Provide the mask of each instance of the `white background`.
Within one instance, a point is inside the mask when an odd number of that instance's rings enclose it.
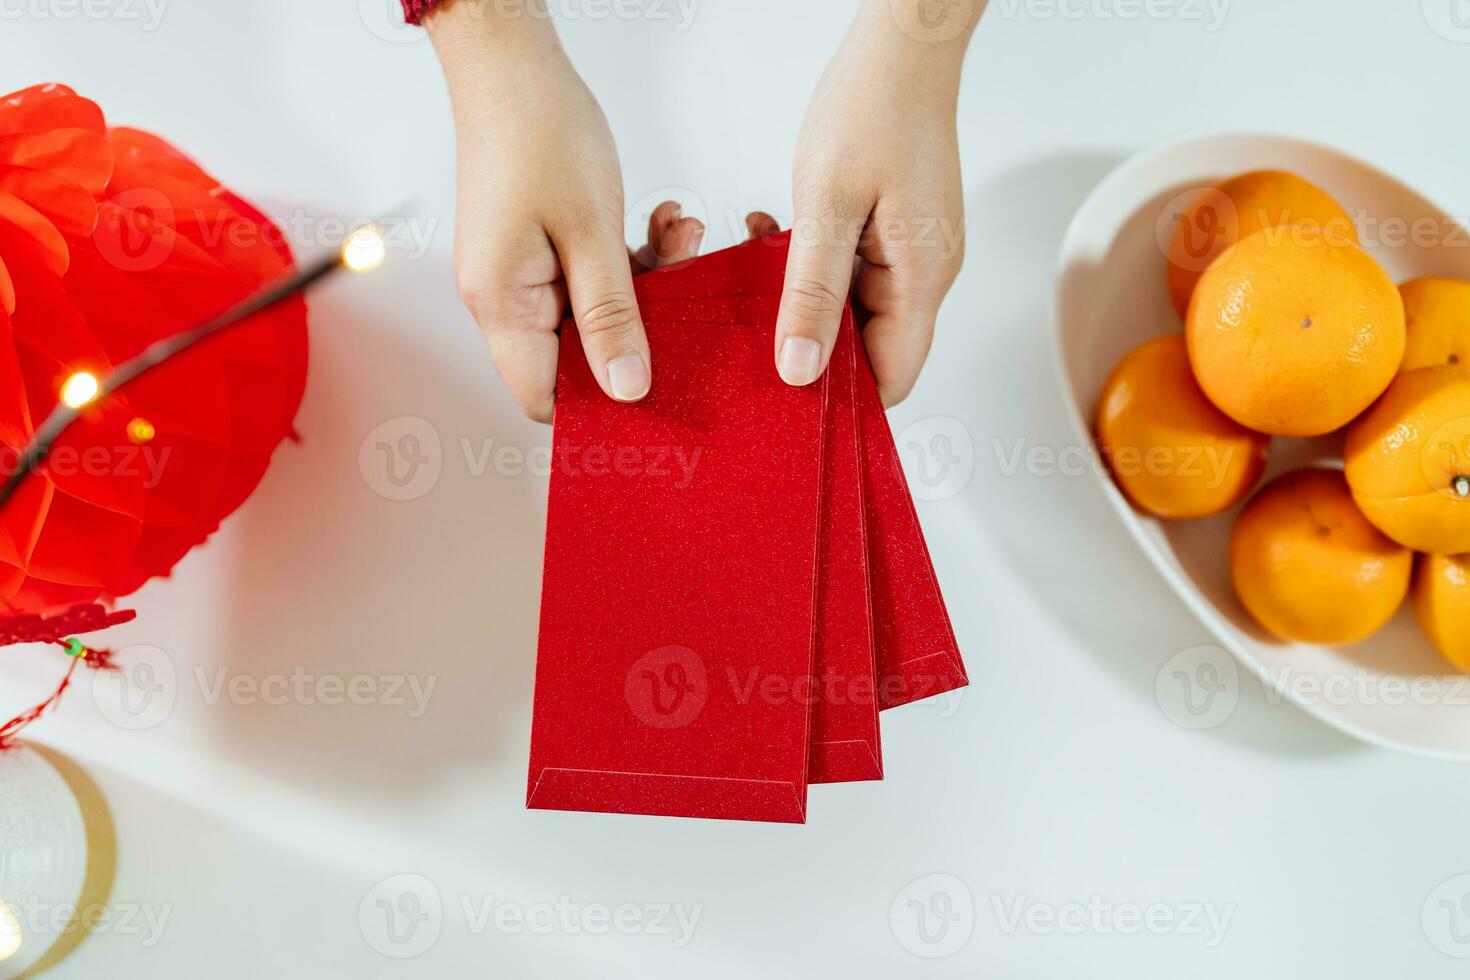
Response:
[[[1233,0],[1218,21],[1203,2],[1072,0],[1055,5],[994,0],[971,49],[959,111],[971,248],[920,386],[892,416],[896,432],[954,417],[974,450],[964,492],[918,505],[973,682],[961,699],[884,714],[885,783],[815,787],[805,827],[525,811],[523,807],[545,482],[507,467],[476,473],[463,448],[542,446],[550,433],[517,417],[454,293],[451,268],[453,135],[435,58],[420,34],[390,27],[386,0],[171,0],[155,24],[142,1],[95,0],[88,17],[66,0],[2,0],[0,91],[56,79],[101,102],[111,121],[156,129],[276,215],[366,215],[400,205],[434,232],[429,252],[317,294],[301,445],[284,445],[259,491],[210,544],[134,598],[141,615],[113,643],[154,645],[174,697],[137,732],[112,724],[116,703],[84,679],[31,735],[81,760],[110,800],[121,853],[112,903],[169,915],[162,936],[95,934],[52,974],[57,977],[462,976],[1462,977],[1441,898],[1465,895],[1453,876],[1470,871],[1470,775],[1464,769],[1367,748],[1321,726],[1245,679],[1224,724],[1198,731],[1179,726],[1160,670],[1173,655],[1209,640],[1127,539],[1090,477],[1010,471],[1014,446],[1065,449],[1070,438],[1045,338],[1053,256],[1069,214],[1120,158],[1181,134],[1260,129],[1324,140],[1399,174],[1456,214],[1467,214],[1465,97],[1470,35],[1447,18],[1451,3]],[[620,18],[562,0],[564,42],[611,118],[631,202],[669,186],[709,214],[709,249],[735,241],[728,216],[761,206],[789,219],[789,162],[805,99],[849,20],[854,2],[702,0],[684,31],[676,15]],[[263,682],[302,669],[314,676],[437,679],[427,710],[208,697],[218,677]],[[689,942],[654,927],[629,935],[476,925],[485,902],[590,910],[675,905],[700,917]],[[410,415],[439,438],[439,479],[414,501],[391,501],[374,490],[374,427]],[[423,876],[442,902],[437,939],[416,959],[390,959],[377,898],[397,899],[402,874]],[[57,653],[4,652],[0,714],[37,700],[64,666]],[[1048,930],[1042,917],[1089,903],[1174,917],[1164,936],[1086,920]],[[931,900],[935,887],[957,904],[942,943],[925,943],[909,900]],[[1187,919],[1194,904],[1231,916],[1222,940]]]

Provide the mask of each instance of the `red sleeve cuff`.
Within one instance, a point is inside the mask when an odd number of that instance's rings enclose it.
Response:
[[[403,6],[406,22],[410,24],[419,24],[423,16],[439,4],[440,0],[401,0]]]

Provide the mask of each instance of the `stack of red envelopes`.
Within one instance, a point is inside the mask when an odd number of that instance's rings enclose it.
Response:
[[[774,332],[789,241],[783,233],[634,279],[655,365],[653,390],[638,404],[616,403],[599,390],[571,323],[562,328],[527,802],[533,808],[805,822],[807,783],[882,779],[878,711],[965,686],[967,678],[863,345],[846,310],[828,369],[817,383],[800,389],[782,383],[773,366]]]

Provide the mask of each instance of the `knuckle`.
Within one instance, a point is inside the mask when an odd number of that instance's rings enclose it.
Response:
[[[460,286],[461,299],[483,332],[488,336],[526,330],[549,329],[555,327],[557,318],[554,300],[549,294],[541,295],[535,289],[507,288],[494,282],[478,279]]]
[[[456,287],[462,302],[470,312],[479,318],[481,309],[488,305],[493,291],[493,284],[480,268],[461,261],[456,263],[455,270]]]
[[[906,399],[912,391],[913,385],[913,379],[903,379],[901,380],[892,380],[879,384],[879,392],[882,403],[885,408],[892,408]]]
[[[839,219],[852,220],[865,219],[877,197],[876,192],[862,174],[845,164],[835,163],[805,169],[796,175],[793,185],[793,201],[798,215],[811,215],[827,221]]]
[[[621,210],[621,199],[605,193],[589,193],[576,202],[566,204],[554,215],[546,215],[545,224],[552,228],[564,239],[577,242],[595,241],[605,236],[615,236],[622,239],[624,216]]]
[[[554,393],[547,392],[534,395],[530,395],[517,399],[518,405],[524,414],[533,421],[541,423],[551,423],[554,409]]]
[[[578,328],[583,337],[600,343],[615,344],[631,341],[637,333],[639,323],[636,305],[631,295],[618,293],[602,296],[584,306],[578,313],[576,319]]]
[[[905,296],[914,303],[938,305],[957,280],[962,269],[964,256],[963,244],[958,242],[942,251],[933,248],[901,251],[897,254],[895,267],[905,285]]]
[[[795,172],[793,184],[793,197],[797,204],[835,207],[854,195],[853,190],[857,184],[856,177],[845,164],[837,160],[817,160]]]
[[[832,285],[815,277],[805,276],[794,276],[786,281],[783,301],[789,311],[804,320],[819,320],[837,315],[842,309],[847,300]]]
[[[481,324],[499,318],[510,302],[503,278],[495,272],[496,267],[491,261],[456,259],[455,268],[456,287],[462,302]]]
[[[524,299],[522,285],[540,280],[538,271],[545,244],[533,236],[527,240],[518,229],[512,227],[495,229],[490,238],[460,239],[456,242],[453,267],[457,289],[463,303],[478,317],[481,313],[492,314],[501,307],[523,305]]]

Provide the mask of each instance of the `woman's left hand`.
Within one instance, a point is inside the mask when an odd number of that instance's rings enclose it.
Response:
[[[798,142],[794,179],[795,221],[776,338],[776,368],[790,385],[810,384],[826,369],[849,290],[872,315],[862,334],[885,405],[893,405],[908,395],[926,359],[940,305],[960,270],[964,247],[964,207],[955,120],[960,71],[966,44],[983,3],[978,0],[953,0],[946,9],[963,7],[964,21],[945,31],[922,19],[928,0],[867,0],[843,45],[823,77],[809,105]]]

